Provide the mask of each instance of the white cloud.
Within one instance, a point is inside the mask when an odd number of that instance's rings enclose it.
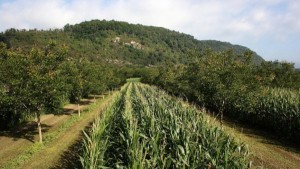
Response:
[[[45,29],[53,27],[60,27],[71,18],[70,11],[66,10],[64,4],[63,0],[53,0],[55,1],[48,0],[42,1],[34,0],[30,1],[24,0],[16,0],[18,1],[8,2],[0,5],[0,20],[1,24],[0,29],[2,30],[13,27],[21,29],[24,28],[28,29],[29,28],[36,28]]]
[[[118,20],[149,25],[160,26],[194,35],[197,39],[216,39],[235,43],[239,43],[253,48],[262,49],[261,51],[268,50],[268,46],[261,47],[255,44],[263,44],[257,42],[266,41],[279,44],[289,42],[290,37],[300,36],[300,1],[296,0],[215,0],[209,1],[205,0],[106,0],[14,0],[0,3],[0,31],[13,27],[20,29],[25,28],[27,29],[32,28],[44,29],[51,28],[61,28],[68,23],[72,24],[81,22],[87,20],[95,19]],[[291,56],[300,52],[293,49]]]
[[[38,28],[61,27],[67,23],[77,23],[85,20],[98,19],[111,19],[127,21],[133,23],[139,23],[149,25],[161,26],[194,34],[200,38],[208,38],[215,35],[219,36],[231,34],[233,35],[239,32],[259,36],[266,33],[279,32],[284,30],[288,24],[290,25],[289,29],[293,31],[299,31],[300,23],[298,18],[300,9],[300,4],[295,1],[288,3],[288,10],[282,13],[272,12],[272,7],[282,3],[282,0],[271,0],[253,1],[247,0],[243,1],[237,0],[230,0],[225,2],[221,0],[208,1],[184,0],[145,0],[141,1],[137,0],[91,0],[87,1],[77,0],[70,1],[58,0],[16,0],[0,4],[0,23],[1,21],[0,30],[4,30],[11,27],[21,28],[25,26],[27,28]]]

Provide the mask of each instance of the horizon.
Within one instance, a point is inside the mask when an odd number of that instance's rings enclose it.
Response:
[[[57,28],[61,29],[66,24],[75,24],[94,19],[103,20],[111,20],[122,21],[134,24],[138,24],[161,27],[172,30],[191,35],[198,40],[216,40],[244,46],[249,48],[268,61],[283,61],[295,63],[295,68],[300,68],[300,47],[300,19],[296,16],[300,16],[300,2],[293,0],[274,0],[252,1],[248,0],[241,2],[237,0],[232,0],[224,2],[217,0],[208,2],[204,1],[186,0],[166,0],[162,1],[154,0],[139,1],[135,0],[91,0],[87,1],[73,0],[47,0],[43,1],[31,0],[0,0],[0,33],[10,28],[21,29],[52,29]]]

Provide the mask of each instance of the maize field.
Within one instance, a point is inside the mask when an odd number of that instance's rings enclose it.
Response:
[[[256,115],[248,115],[253,118],[252,120],[261,125],[265,127],[281,133],[289,138],[295,140],[299,143],[300,139],[300,90],[295,90],[279,88],[265,88],[262,92],[257,99],[258,100],[255,111]]]
[[[132,82],[125,85],[104,112],[95,121],[90,131],[86,133],[83,145],[83,154],[81,154],[80,159],[83,168],[89,169],[102,168],[128,168],[132,169],[173,168],[227,168],[235,169],[251,168],[251,163],[248,159],[249,152],[246,145],[239,143],[220,129],[212,125],[204,113],[178,99],[171,96],[156,87],[151,86],[136,82]]]

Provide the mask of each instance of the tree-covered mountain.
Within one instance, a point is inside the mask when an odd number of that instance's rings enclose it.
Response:
[[[63,29],[45,30],[17,30],[12,28],[0,34],[0,41],[6,43],[8,47],[13,48],[31,49],[34,46],[41,47],[46,45],[50,40],[54,40],[60,44],[65,44],[68,46],[70,55],[78,57],[87,57],[92,61],[120,64],[135,65],[142,65],[146,66],[151,65],[157,65],[168,62],[169,63],[183,63],[187,62],[189,54],[196,50],[204,50],[208,48],[212,49],[214,51],[232,50],[234,54],[241,55],[251,49],[238,45],[233,45],[227,42],[222,42],[214,40],[196,40],[193,36],[159,27],[145,26],[138,24],[130,24],[125,22],[92,20],[73,25],[66,24]],[[253,51],[253,62],[257,64],[261,63],[263,59]]]

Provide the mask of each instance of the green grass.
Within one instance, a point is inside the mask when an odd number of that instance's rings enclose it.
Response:
[[[141,78],[129,78],[125,81],[130,82],[140,82],[141,80]]]

